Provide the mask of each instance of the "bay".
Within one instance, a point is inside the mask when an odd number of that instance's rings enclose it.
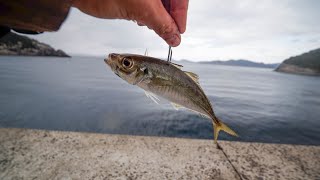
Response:
[[[55,130],[140,135],[207,139],[213,139],[212,125],[208,119],[203,118],[192,112],[185,110],[176,111],[167,101],[162,100],[159,106],[146,97],[141,89],[125,82],[115,75],[111,71],[104,63],[103,58],[81,57],[65,58],[0,56],[0,127],[30,128]],[[277,143],[320,145],[320,78],[313,76],[302,76],[275,72],[271,69],[200,64],[183,62],[183,69],[197,73],[200,77],[200,83],[213,105],[215,114],[239,134],[239,138],[232,137],[221,132],[219,138],[224,140]]]

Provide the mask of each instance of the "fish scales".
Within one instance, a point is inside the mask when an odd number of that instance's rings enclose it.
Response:
[[[200,86],[198,80],[198,76],[194,73],[182,71],[178,66],[153,57],[131,54],[109,54],[108,58],[104,60],[110,67],[114,73],[124,80],[145,90],[148,96],[153,100],[158,99],[149,94],[152,93],[168,100],[175,104],[186,108],[204,115],[212,120],[214,131],[214,137],[216,143],[217,141],[218,134],[221,129],[231,135],[237,136],[237,134],[215,116],[211,103]]]
[[[155,71],[156,75],[152,77],[150,82],[146,83],[142,81],[138,86],[144,89],[167,99],[175,103],[186,107],[187,108],[197,111],[201,111],[201,113],[205,114],[210,115],[211,106],[202,90],[193,82],[191,78],[184,73],[179,69],[172,65],[167,65],[165,61],[161,71]],[[176,96],[173,94],[179,94],[181,97]],[[165,89],[162,93],[162,88],[158,87],[162,87]],[[156,67],[158,66],[154,66],[155,69],[160,69]],[[172,76],[169,74],[175,74]]]

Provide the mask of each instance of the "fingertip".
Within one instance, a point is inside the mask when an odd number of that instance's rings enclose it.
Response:
[[[181,35],[182,34],[186,31],[186,27],[179,27],[179,31]]]
[[[179,34],[175,34],[173,35],[169,38],[164,40],[167,42],[168,46],[169,45],[173,47],[176,47],[180,45],[181,41],[181,36]]]
[[[178,25],[176,24],[174,19],[168,14],[166,10],[163,6],[161,2],[162,1],[159,1],[160,2],[159,4],[155,4],[155,8],[151,9],[155,11],[151,11],[149,15],[142,20],[140,21],[144,22],[147,27],[154,30],[167,44],[173,47],[175,47],[179,45],[181,41],[180,31]],[[152,2],[154,2],[153,1],[149,1]],[[156,2],[158,2],[158,1],[154,1]]]
[[[183,16],[181,16],[181,13],[177,12],[179,13],[173,13],[173,17],[175,20],[177,26],[180,33],[181,34],[183,34],[186,30],[186,14]]]
[[[172,5],[171,15],[175,21],[178,27],[180,33],[183,34],[186,30],[187,19],[188,3],[190,1],[186,0],[175,0],[177,1],[172,1],[173,4]]]

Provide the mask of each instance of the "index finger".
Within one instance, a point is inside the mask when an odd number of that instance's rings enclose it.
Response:
[[[175,21],[178,27],[180,33],[183,34],[186,30],[187,11],[188,9],[188,0],[170,0],[171,2],[171,7],[170,14]]]

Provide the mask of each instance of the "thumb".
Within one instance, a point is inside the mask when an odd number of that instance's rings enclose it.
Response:
[[[166,41],[168,45],[175,47],[179,45],[181,41],[181,38],[179,30],[175,22],[167,12],[160,1],[154,1],[159,3],[155,3],[155,7],[151,11],[149,15],[149,16],[142,20],[140,21],[144,24],[149,28],[155,31],[160,37]]]

